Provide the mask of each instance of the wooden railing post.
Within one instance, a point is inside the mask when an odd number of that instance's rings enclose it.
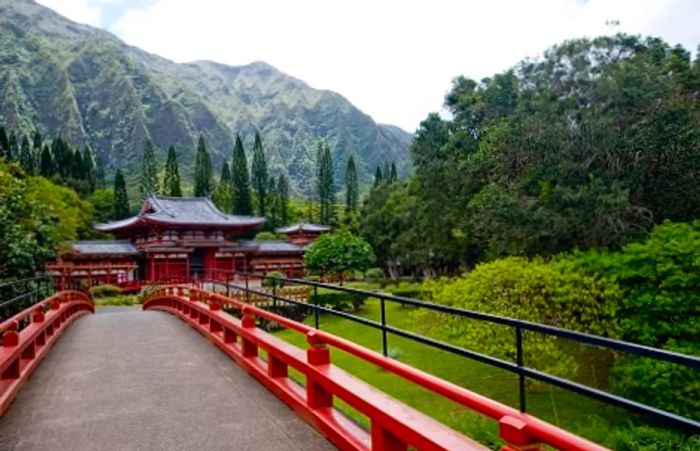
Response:
[[[240,338],[242,338],[242,351],[243,357],[249,358],[258,356],[258,348],[256,344],[251,341],[244,335]],[[242,312],[243,316],[241,324],[244,329],[255,329],[255,314],[248,306],[244,306]]]
[[[17,321],[13,321],[4,333],[2,337],[2,345],[6,348],[19,346],[19,340],[18,325]],[[20,363],[20,359],[18,356],[0,375],[0,379],[4,380],[11,379],[18,379],[20,376],[21,368]]]
[[[209,320],[209,328],[212,333],[216,333],[221,332],[222,328],[221,324],[212,317]],[[209,307],[210,311],[221,311],[221,306],[220,302],[215,296],[211,296],[209,303]]]
[[[499,432],[500,436],[506,443],[501,449],[501,451],[541,451],[541,445],[537,440],[533,438],[527,430],[527,423],[520,419],[509,416],[503,416],[499,422]]]
[[[307,350],[307,360],[310,365],[317,366],[321,366],[330,364],[330,352],[317,331],[311,331],[307,333],[307,340],[309,347]],[[312,409],[316,409],[328,407],[332,407],[333,399],[333,395],[316,381],[314,375],[310,374],[307,377],[306,390],[307,388],[307,404]]]

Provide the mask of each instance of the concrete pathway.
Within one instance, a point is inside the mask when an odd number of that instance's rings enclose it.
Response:
[[[326,450],[334,447],[260,384],[200,335],[173,316],[160,312],[144,312],[135,308],[102,308],[95,314],[77,320],[59,340],[0,422],[0,450]]]

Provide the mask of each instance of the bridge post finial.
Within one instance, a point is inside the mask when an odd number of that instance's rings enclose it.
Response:
[[[18,323],[17,321],[13,321],[10,325],[8,329],[7,328],[2,336],[2,343],[3,347],[11,347],[18,346],[19,342]]]
[[[38,307],[34,312],[32,316],[32,322],[35,323],[40,323],[44,322],[45,318],[45,315],[42,307]]]
[[[499,421],[499,432],[500,436],[506,443],[501,449],[501,451],[539,451],[542,449],[539,442],[531,436],[527,429],[529,425],[521,419],[510,416],[504,416]]]

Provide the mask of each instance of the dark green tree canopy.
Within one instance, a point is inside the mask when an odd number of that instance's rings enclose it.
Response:
[[[370,245],[361,238],[346,231],[340,231],[322,235],[311,244],[305,255],[306,269],[314,274],[339,276],[343,278],[345,274],[353,272],[365,272],[375,260]]]
[[[201,197],[209,196],[212,192],[213,185],[212,181],[213,171],[211,159],[210,155],[207,149],[205,141],[203,136],[200,136],[198,143],[195,164],[195,173],[194,196]]]
[[[252,182],[252,187],[256,196],[257,210],[258,216],[265,216],[267,212],[267,203],[268,175],[267,165],[261,138],[258,132],[256,130],[254,146],[252,166],[251,170]]]
[[[241,215],[249,215],[253,213],[253,206],[252,202],[250,181],[245,151],[240,136],[236,135],[232,166],[233,202],[233,213]]]
[[[113,214],[112,219],[117,220],[126,218],[130,216],[130,209],[125,179],[121,170],[117,169],[115,176]]]
[[[165,171],[163,183],[163,193],[168,196],[177,197],[182,197],[181,185],[178,161],[175,146],[171,145],[169,148],[165,167]]]
[[[345,206],[347,215],[348,214],[357,212],[359,199],[359,188],[357,172],[355,162],[353,157],[351,154],[347,162],[345,177],[346,193]]]
[[[157,166],[155,152],[155,148],[149,139],[147,140],[145,145],[144,152],[141,163],[141,172],[139,182],[139,187],[142,198],[150,193],[157,193],[158,191]]]

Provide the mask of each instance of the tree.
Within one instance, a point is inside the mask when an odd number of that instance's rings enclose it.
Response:
[[[256,195],[257,207],[258,216],[266,216],[267,206],[268,172],[267,165],[260,136],[256,130],[251,172],[252,182],[252,187]]]
[[[356,168],[353,156],[352,155],[348,158],[345,175],[346,197],[345,205],[346,215],[350,215],[356,213],[358,206],[359,188]]]
[[[287,178],[284,174],[280,174],[277,183],[277,198],[275,204],[277,211],[277,215],[280,225],[286,225],[289,221],[289,183]]]
[[[83,150],[82,161],[83,171],[82,178],[87,182],[88,188],[88,193],[92,193],[96,189],[97,185],[97,177],[94,159],[93,154],[91,148],[86,144]]]
[[[163,191],[165,195],[173,197],[182,197],[179,169],[176,150],[174,144],[169,147],[166,163],[163,184]]]
[[[130,209],[125,179],[122,173],[121,169],[117,169],[114,185],[114,200],[112,218],[116,220],[127,218],[130,214]]]
[[[383,175],[380,166],[377,166],[375,171],[374,180],[374,186],[376,187],[378,186],[382,183],[383,179]]]
[[[335,205],[335,195],[333,175],[333,165],[330,147],[326,144],[320,144],[317,150],[318,166],[317,170],[318,174],[318,193],[320,210],[319,221],[323,224],[333,224],[335,220],[334,203]]]
[[[93,192],[89,198],[89,202],[92,206],[92,221],[96,223],[104,223],[112,219],[114,207],[114,192],[110,189],[98,189]]]
[[[106,189],[105,173],[103,161],[101,157],[97,156],[96,158],[95,179],[95,185],[97,189]]]
[[[0,126],[0,156],[4,156],[9,160],[11,156],[10,146],[9,141],[6,130],[3,126]]]
[[[241,215],[250,215],[253,211],[249,175],[245,153],[240,136],[236,136],[233,158],[232,167],[233,201],[233,213]]]
[[[222,211],[226,212],[230,212],[233,202],[233,189],[228,162],[224,161],[220,177],[219,183],[213,194],[212,199],[217,207]]]
[[[156,165],[155,150],[150,140],[147,140],[145,145],[144,152],[141,163],[141,172],[139,181],[140,183],[139,187],[142,198],[149,194],[158,192],[157,168]]]
[[[40,175],[50,179],[55,173],[56,171],[52,154],[47,145],[44,145],[41,152],[40,165]]]
[[[34,161],[34,156],[30,147],[30,143],[26,135],[22,139],[21,143],[19,159],[20,164],[25,171],[29,174],[33,174],[35,170]]]
[[[388,179],[389,183],[393,183],[397,181],[398,181],[398,177],[397,170],[395,163],[396,162],[392,162],[390,167],[390,171]]]
[[[305,265],[307,270],[313,274],[337,276],[342,281],[346,274],[354,272],[364,272],[374,263],[374,257],[371,247],[365,240],[346,231],[340,231],[332,233],[324,234],[314,241],[307,250],[305,256]]]
[[[195,163],[195,171],[194,196],[199,197],[209,196],[212,191],[212,171],[213,173],[211,158],[207,149],[203,136],[200,136],[198,142]]]

